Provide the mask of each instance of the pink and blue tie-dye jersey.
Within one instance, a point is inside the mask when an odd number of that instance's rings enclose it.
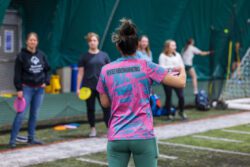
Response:
[[[151,110],[149,96],[150,98],[150,88],[153,81],[161,82],[167,73],[163,68],[154,63],[133,57],[129,56],[127,57],[122,57],[111,63],[104,66],[102,69],[97,87],[97,89],[101,94],[105,93],[109,96],[111,103],[111,116],[109,122],[108,136],[108,140],[123,140],[146,139],[154,138],[153,122],[153,118]]]

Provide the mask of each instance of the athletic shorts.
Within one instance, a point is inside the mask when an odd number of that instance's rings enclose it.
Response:
[[[187,73],[192,67],[193,69],[193,66],[191,65],[185,65],[185,69]]]
[[[157,167],[157,161],[159,153],[158,152],[158,147],[157,142],[155,138],[151,139],[133,140],[119,140],[109,141],[107,145],[107,154],[109,167],[127,167],[131,154],[133,155],[134,162],[136,167]]]

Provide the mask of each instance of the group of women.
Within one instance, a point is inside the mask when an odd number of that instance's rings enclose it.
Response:
[[[175,41],[170,39],[165,41],[163,50],[159,57],[159,65],[162,67],[171,71],[173,71],[175,68],[184,67],[191,77],[194,91],[195,99],[197,98],[198,91],[197,76],[195,70],[193,66],[193,61],[194,55],[200,55],[205,56],[210,54],[210,52],[208,51],[202,51],[196,47],[194,45],[194,41],[191,37],[187,42],[185,46],[182,51],[182,56],[176,51],[177,47]],[[183,120],[187,119],[187,115],[184,112],[184,98],[183,89],[181,88],[177,88],[166,85],[163,85],[164,90],[166,99],[165,102],[165,107],[168,118],[170,117],[172,104],[171,102],[172,96],[172,90],[174,90],[178,98],[178,105],[179,111],[178,113],[181,119]],[[139,40],[139,45],[137,53],[137,56],[148,61],[152,61],[152,53],[149,46],[149,39],[147,36],[143,35]]]
[[[90,137],[95,137],[97,134],[95,127],[95,100],[97,99],[102,106],[104,116],[104,120],[108,129],[108,138],[107,151],[109,167],[126,167],[132,153],[136,167],[157,167],[158,148],[153,128],[153,118],[151,110],[149,97],[152,91],[151,87],[154,81],[163,84],[166,95],[166,108],[169,110],[171,106],[171,91],[174,89],[179,99],[179,115],[184,119],[183,109],[184,105],[183,89],[186,83],[185,67],[193,78],[193,84],[197,86],[195,70],[192,66],[192,59],[194,54],[206,55],[210,52],[203,52],[193,46],[193,41],[186,45],[183,55],[184,64],[180,55],[176,50],[176,43],[172,40],[166,40],[163,51],[159,58],[159,65],[152,62],[152,54],[149,45],[149,40],[147,36],[138,37],[136,26],[131,20],[122,19],[120,25],[112,35],[112,40],[121,56],[116,60],[111,63],[108,54],[98,49],[99,37],[96,33],[88,33],[86,37],[89,49],[86,53],[82,55],[78,63],[79,67],[77,86],[77,95],[82,86],[89,87],[92,91],[91,97],[86,101],[87,109],[87,116],[90,127]],[[44,95],[44,88],[48,82],[48,76],[49,66],[46,60],[44,53],[37,49],[38,43],[38,37],[36,33],[31,33],[27,35],[26,46],[17,56],[15,66],[15,77],[14,82],[17,92],[18,98],[25,98],[27,104],[26,108],[30,108],[30,114],[28,124],[28,144],[41,144],[43,143],[35,138],[36,117]],[[9,144],[11,148],[15,148],[17,135],[20,129],[25,112],[17,113],[14,120]],[[178,75],[173,75],[169,72],[169,68],[174,68]],[[196,87],[194,92],[197,93]]]

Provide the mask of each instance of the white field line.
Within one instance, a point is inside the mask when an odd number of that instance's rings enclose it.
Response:
[[[108,163],[106,162],[94,160],[85,158],[78,158],[75,160],[78,160],[84,162],[88,162],[89,163],[101,165],[108,166]],[[129,164],[128,167],[131,167]]]
[[[225,102],[234,103],[250,103],[250,98],[244,98],[240,99],[228,100]]]
[[[158,142],[159,144],[166,145],[181,147],[199,150],[201,150],[215,152],[223,153],[228,154],[240,155],[245,156],[250,156],[250,153],[246,153],[234,151],[228,151],[220,149],[216,149],[205,147],[195,146],[183,144],[179,144],[167,142]]]
[[[233,109],[245,110],[249,111],[250,109],[250,105],[248,104],[239,103],[235,103],[231,102],[233,103],[226,103],[228,104],[228,108]]]
[[[75,159],[83,162],[86,162],[94,164],[103,165],[108,166],[108,163],[101,161],[94,160],[90,159],[82,158],[79,158]]]
[[[196,138],[208,140],[218,141],[231,142],[236,143],[240,143],[243,141],[230,139],[224,138],[213,137],[198,135],[194,135],[191,137]]]
[[[166,159],[168,159],[175,160],[179,158],[175,156],[170,156],[162,154],[159,154],[159,158]]]
[[[227,132],[239,134],[249,134],[250,136],[250,132],[245,131],[231,130],[226,129],[222,129],[222,131]]]
[[[241,99],[227,100],[226,103],[228,104],[228,108],[234,109],[249,110],[250,110],[250,104],[249,106],[250,102],[250,98],[243,98],[245,99]]]

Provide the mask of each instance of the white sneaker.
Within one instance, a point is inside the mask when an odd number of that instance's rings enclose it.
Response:
[[[91,130],[89,136],[90,137],[96,137],[97,133],[95,128],[91,128]]]
[[[27,143],[28,142],[28,138],[24,136],[17,136],[16,141],[16,142],[23,143]]]

